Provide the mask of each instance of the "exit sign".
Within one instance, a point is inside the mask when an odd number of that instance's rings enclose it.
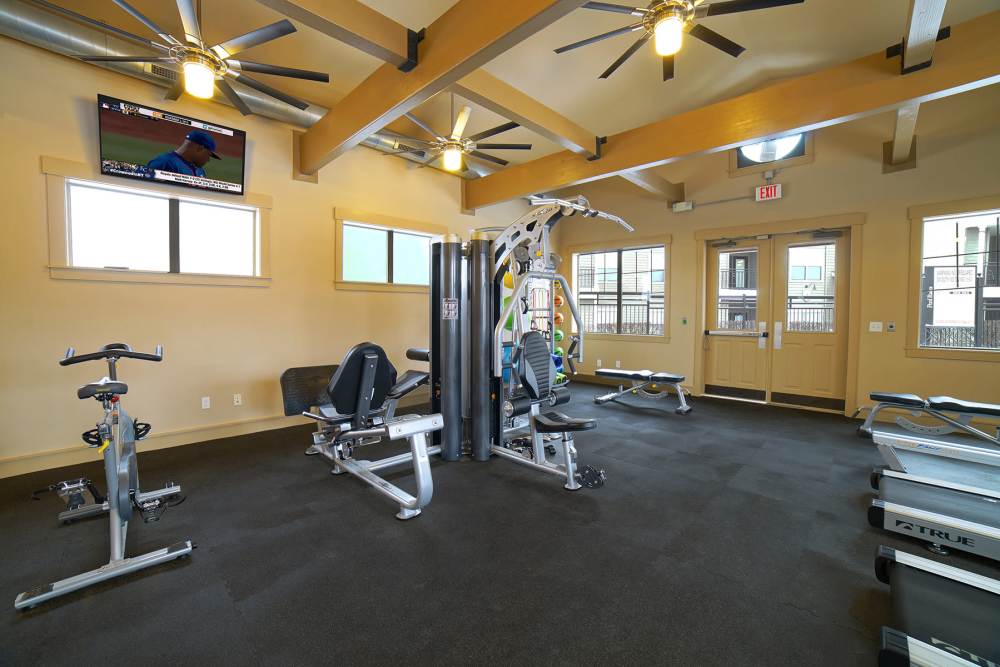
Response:
[[[782,187],[780,183],[776,184],[771,184],[757,187],[755,190],[756,197],[756,201],[770,201],[780,199],[782,198]]]

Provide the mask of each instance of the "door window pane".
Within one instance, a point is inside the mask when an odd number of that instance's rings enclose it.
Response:
[[[169,202],[167,198],[155,195],[82,184],[70,180],[67,185],[69,234],[69,264],[74,267],[130,269],[134,270],[168,272],[170,268],[169,243]]]
[[[393,231],[393,283],[419,285],[429,285],[430,237],[422,235],[404,233]]]
[[[835,291],[836,243],[830,243],[789,247],[787,253],[787,264],[789,268],[787,286],[786,331],[833,333],[835,316]]]
[[[344,223],[343,228],[342,268],[343,280],[348,281],[384,283],[388,281],[388,230]]]
[[[192,273],[249,276],[256,275],[256,258],[257,218],[255,210],[236,207],[181,201],[179,205],[179,249],[180,269],[181,273]]]
[[[957,217],[924,220],[921,283],[919,345],[926,347],[1000,349],[1000,247],[997,240],[1000,235],[1000,210]]]
[[[757,249],[721,250],[718,255],[719,261],[719,273],[716,299],[717,319],[717,328],[724,330],[757,330]]]

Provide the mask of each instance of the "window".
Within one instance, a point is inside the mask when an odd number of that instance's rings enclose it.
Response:
[[[578,305],[586,333],[638,335],[664,335],[665,246],[655,246],[642,248],[574,254]]]
[[[774,162],[785,159],[804,156],[806,148],[804,136],[802,133],[742,146],[737,150],[737,167],[742,168],[754,165]]]
[[[994,210],[958,216],[924,218],[922,229],[918,344],[923,348],[1000,349],[1000,211]]]
[[[407,285],[429,285],[430,243],[431,235],[344,221],[342,228],[342,241],[341,256],[342,280],[348,282],[377,283]]]
[[[260,232],[259,212],[255,208],[182,198],[145,190],[134,190],[92,182],[66,179],[67,262],[69,267],[78,268],[256,277],[261,275]]]
[[[717,328],[721,330],[757,330],[757,281],[758,251],[754,248],[719,251],[719,274],[716,301]]]
[[[799,332],[830,333],[834,331],[836,282],[835,276],[836,262],[836,243],[824,243],[788,247],[787,255],[788,276],[786,314],[786,330]]]

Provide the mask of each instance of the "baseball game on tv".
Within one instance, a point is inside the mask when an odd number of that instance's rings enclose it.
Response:
[[[235,194],[244,194],[244,170],[245,132],[99,94],[101,174],[125,177]]]

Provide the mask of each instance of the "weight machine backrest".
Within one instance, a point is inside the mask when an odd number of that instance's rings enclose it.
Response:
[[[363,425],[370,412],[379,410],[385,401],[390,389],[396,382],[397,373],[383,349],[374,343],[366,342],[354,346],[349,350],[329,381],[326,391],[331,403],[337,412],[344,415],[352,415],[353,427],[358,428]]]
[[[555,375],[555,370],[548,344],[540,331],[529,331],[522,336],[518,354],[517,368],[521,384],[530,398],[534,400],[545,398],[551,393],[552,381]]]
[[[284,412],[285,416],[298,416],[319,406],[327,405],[331,402],[327,394],[327,389],[330,379],[338,367],[337,365],[320,365],[308,367],[298,367],[285,370],[280,377],[280,384],[282,395]]]

